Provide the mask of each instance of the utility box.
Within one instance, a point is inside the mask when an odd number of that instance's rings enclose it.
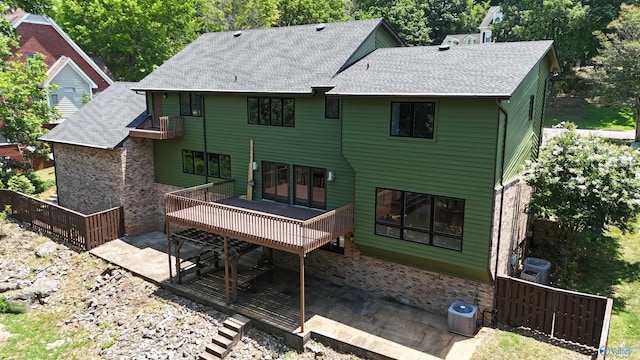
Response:
[[[539,274],[538,279],[536,282],[542,284],[549,284],[549,276],[551,264],[549,261],[542,259],[531,257],[526,257],[523,263],[524,269],[523,273],[526,271],[536,272]]]
[[[540,283],[540,273],[535,271],[529,270],[523,270],[520,275],[521,279],[533,282]]]

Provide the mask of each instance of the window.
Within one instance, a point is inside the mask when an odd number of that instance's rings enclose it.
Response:
[[[263,198],[285,203],[289,203],[289,165],[285,164],[268,162],[262,162]]]
[[[391,135],[405,137],[429,138],[433,138],[434,133],[435,113],[435,103],[431,102],[414,103],[402,102],[393,102],[391,108]]]
[[[73,87],[65,87],[63,90],[63,92],[68,93],[73,93],[77,90]]]
[[[340,118],[340,99],[335,97],[325,97],[325,118],[338,119]]]
[[[326,209],[326,169],[315,168],[302,166],[294,166],[295,182],[294,194],[295,204],[310,207],[322,209]]]
[[[56,94],[51,94],[50,97],[51,102],[51,106],[57,106],[59,103],[58,95]]]
[[[208,164],[208,175],[212,177],[226,179],[231,179],[231,174],[230,155],[225,155],[209,153],[207,154]]]
[[[247,115],[249,124],[294,127],[295,125],[295,100],[291,98],[278,98],[256,97],[249,97],[247,100]]]
[[[381,188],[376,188],[376,205],[375,234],[430,245],[443,248],[461,251],[464,219],[464,200],[460,199]]]
[[[199,94],[185,93],[180,93],[179,97],[180,107],[180,114],[183,116],[189,116],[202,117],[202,98]]]
[[[528,118],[529,120],[533,120],[534,110],[535,97],[536,96],[532,95],[530,97],[529,109]]]
[[[182,150],[183,172],[189,174],[201,175],[205,175],[205,159],[204,152],[198,151],[186,150]]]
[[[26,53],[26,58],[29,59],[36,59],[36,57],[35,53]]]

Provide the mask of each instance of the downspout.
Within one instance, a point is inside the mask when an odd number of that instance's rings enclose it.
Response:
[[[208,183],[208,162],[207,141],[206,123],[205,102],[205,97],[201,95],[202,120],[203,118],[203,138],[204,150],[205,172],[205,184]]]
[[[497,286],[498,268],[500,249],[502,230],[502,222],[504,203],[504,174],[505,162],[506,144],[508,121],[508,114],[501,105],[501,100],[496,100],[496,103],[499,109],[499,113],[504,115],[504,124],[502,144],[500,172],[500,183],[501,191],[500,189],[501,196],[499,208],[498,227],[495,262],[494,267],[494,278],[493,295],[492,326],[496,328],[497,324],[496,312],[497,304],[496,294],[497,292]],[[498,119],[498,124],[500,124],[500,115]]]

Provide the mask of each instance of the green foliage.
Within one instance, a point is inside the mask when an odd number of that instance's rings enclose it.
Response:
[[[9,312],[9,305],[5,297],[0,297],[0,314],[4,314]]]
[[[53,18],[83,50],[90,54],[100,56],[105,62],[116,78],[120,80],[136,81],[141,79],[196,38],[202,29],[203,24],[195,10],[202,8],[200,0],[176,1],[142,0],[108,0],[102,1],[58,0]]]
[[[560,240],[572,245],[578,233],[591,233],[600,234],[609,226],[615,226],[625,231],[633,230],[632,223],[640,212],[640,152],[629,147],[612,144],[598,137],[582,137],[576,133],[574,124],[568,124],[564,133],[550,139],[541,150],[539,161],[532,165],[530,172],[526,179],[527,183],[536,189],[529,205],[529,212],[536,216],[558,222],[560,229]]]
[[[35,188],[27,176],[21,174],[15,175],[10,178],[7,184],[8,189],[25,194],[30,195],[35,193]]]
[[[349,20],[353,9],[353,2],[349,0],[280,0],[278,8],[280,14],[280,18],[278,22],[278,26],[284,26],[304,24],[343,21]]]
[[[430,36],[431,29],[428,23],[427,14],[428,9],[426,3],[420,0],[400,0],[396,1],[382,0],[374,0],[369,2],[365,1],[360,4],[360,8],[356,15],[357,18],[367,18],[384,17],[390,24],[402,39],[409,45],[424,45],[431,44],[432,40]]]
[[[640,141],[640,83],[638,79],[640,75],[640,40],[640,7],[628,5],[623,5],[618,18],[608,25],[609,33],[600,31],[596,33],[601,45],[598,56],[593,59],[598,66],[597,79],[599,80],[600,98],[602,103],[623,107],[628,107],[635,110],[636,128],[636,141]]]

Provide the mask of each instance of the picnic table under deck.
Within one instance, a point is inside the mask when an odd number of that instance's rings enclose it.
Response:
[[[219,268],[219,262],[220,258],[224,253],[224,239],[222,236],[201,230],[193,229],[186,229],[170,235],[169,252],[172,244],[175,252],[175,268],[177,283],[181,284],[183,275],[195,271],[196,275],[201,275],[201,269],[205,267],[215,266],[214,272]],[[234,302],[237,300],[238,290],[240,283],[238,272],[239,261],[241,256],[259,247],[260,246],[236,239],[228,239],[228,254],[231,276],[230,275],[231,287],[230,302]],[[251,281],[257,277],[269,271],[272,267],[271,249],[265,248],[266,259],[253,267],[242,277],[244,282]],[[199,247],[204,250],[198,255],[182,260],[180,253],[182,247],[184,243],[190,243]],[[173,282],[173,278],[171,262],[171,254],[169,254],[170,270],[170,281]],[[183,270],[183,263],[187,266]]]

